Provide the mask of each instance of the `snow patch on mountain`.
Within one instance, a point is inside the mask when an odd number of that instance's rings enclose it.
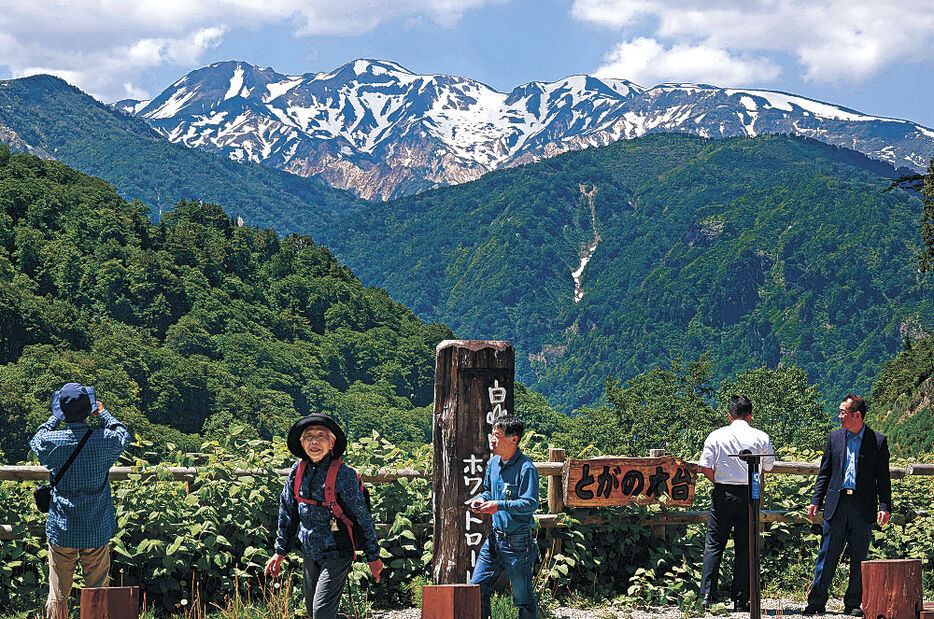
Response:
[[[685,131],[706,137],[752,136],[773,133],[794,133],[853,149],[894,164],[923,169],[934,150],[934,131],[910,122],[861,114],[856,111],[782,92],[751,89],[723,89],[706,84],[669,83],[647,88],[626,80],[576,75],[552,82],[529,82],[503,94],[475,80],[445,75],[419,75],[394,62],[359,59],[326,73],[289,76],[238,61],[220,62],[191,72],[150,102],[122,101],[114,107],[142,118],[172,141],[221,153],[233,159],[263,163],[352,190],[367,198],[385,198],[437,186],[472,180],[489,171],[535,161],[570,150],[599,146],[659,131]]]

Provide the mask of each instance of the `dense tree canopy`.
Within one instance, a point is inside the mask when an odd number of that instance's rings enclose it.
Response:
[[[198,449],[198,435],[222,435],[232,423],[243,423],[258,437],[282,436],[295,418],[314,411],[334,414],[354,436],[367,435],[375,429],[400,444],[426,442],[436,344],[453,333],[441,324],[426,325],[379,288],[366,288],[326,250],[306,236],[290,235],[282,239],[272,230],[237,225],[218,205],[184,200],[153,225],[143,204],[124,202],[105,181],[87,176],[57,162],[15,153],[0,145],[0,390],[0,422],[11,430],[0,437],[0,451],[13,460],[24,458],[29,435],[48,414],[51,391],[71,379],[95,386],[102,401],[143,436]]]

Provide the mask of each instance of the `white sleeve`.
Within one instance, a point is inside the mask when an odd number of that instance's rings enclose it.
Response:
[[[700,458],[698,464],[703,467],[715,469],[716,459],[716,451],[715,442],[713,439],[711,434],[705,439],[703,450]]]
[[[771,471],[775,462],[775,457],[773,456],[762,458],[761,465],[762,471]],[[774,450],[769,437],[766,433],[765,436],[764,449],[763,454],[773,454]]]

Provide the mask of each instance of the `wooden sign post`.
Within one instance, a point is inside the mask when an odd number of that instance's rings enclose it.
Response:
[[[435,585],[468,583],[490,523],[489,517],[472,513],[465,502],[483,491],[484,472],[490,456],[489,437],[494,419],[513,412],[515,350],[508,342],[446,340],[437,345],[436,360],[433,434],[434,453],[432,486],[434,523],[433,578]]]

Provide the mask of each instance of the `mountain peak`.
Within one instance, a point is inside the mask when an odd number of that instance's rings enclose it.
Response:
[[[861,152],[893,165],[924,169],[934,149],[934,132],[910,122],[879,118],[799,96],[761,90],[727,89],[708,84],[668,83],[646,88],[624,79],[577,74],[549,82],[533,80],[504,94],[473,79],[439,74],[423,76],[387,59],[358,58],[329,72],[288,76],[241,61],[225,61],[194,70],[146,105],[123,101],[119,108],[141,117],[172,141],[225,154],[232,159],[266,164],[301,175],[317,177],[337,188],[356,190],[360,196],[388,198],[433,187],[469,181],[495,169],[532,162],[564,152],[659,132],[686,132],[709,138],[786,133],[812,138]]]

